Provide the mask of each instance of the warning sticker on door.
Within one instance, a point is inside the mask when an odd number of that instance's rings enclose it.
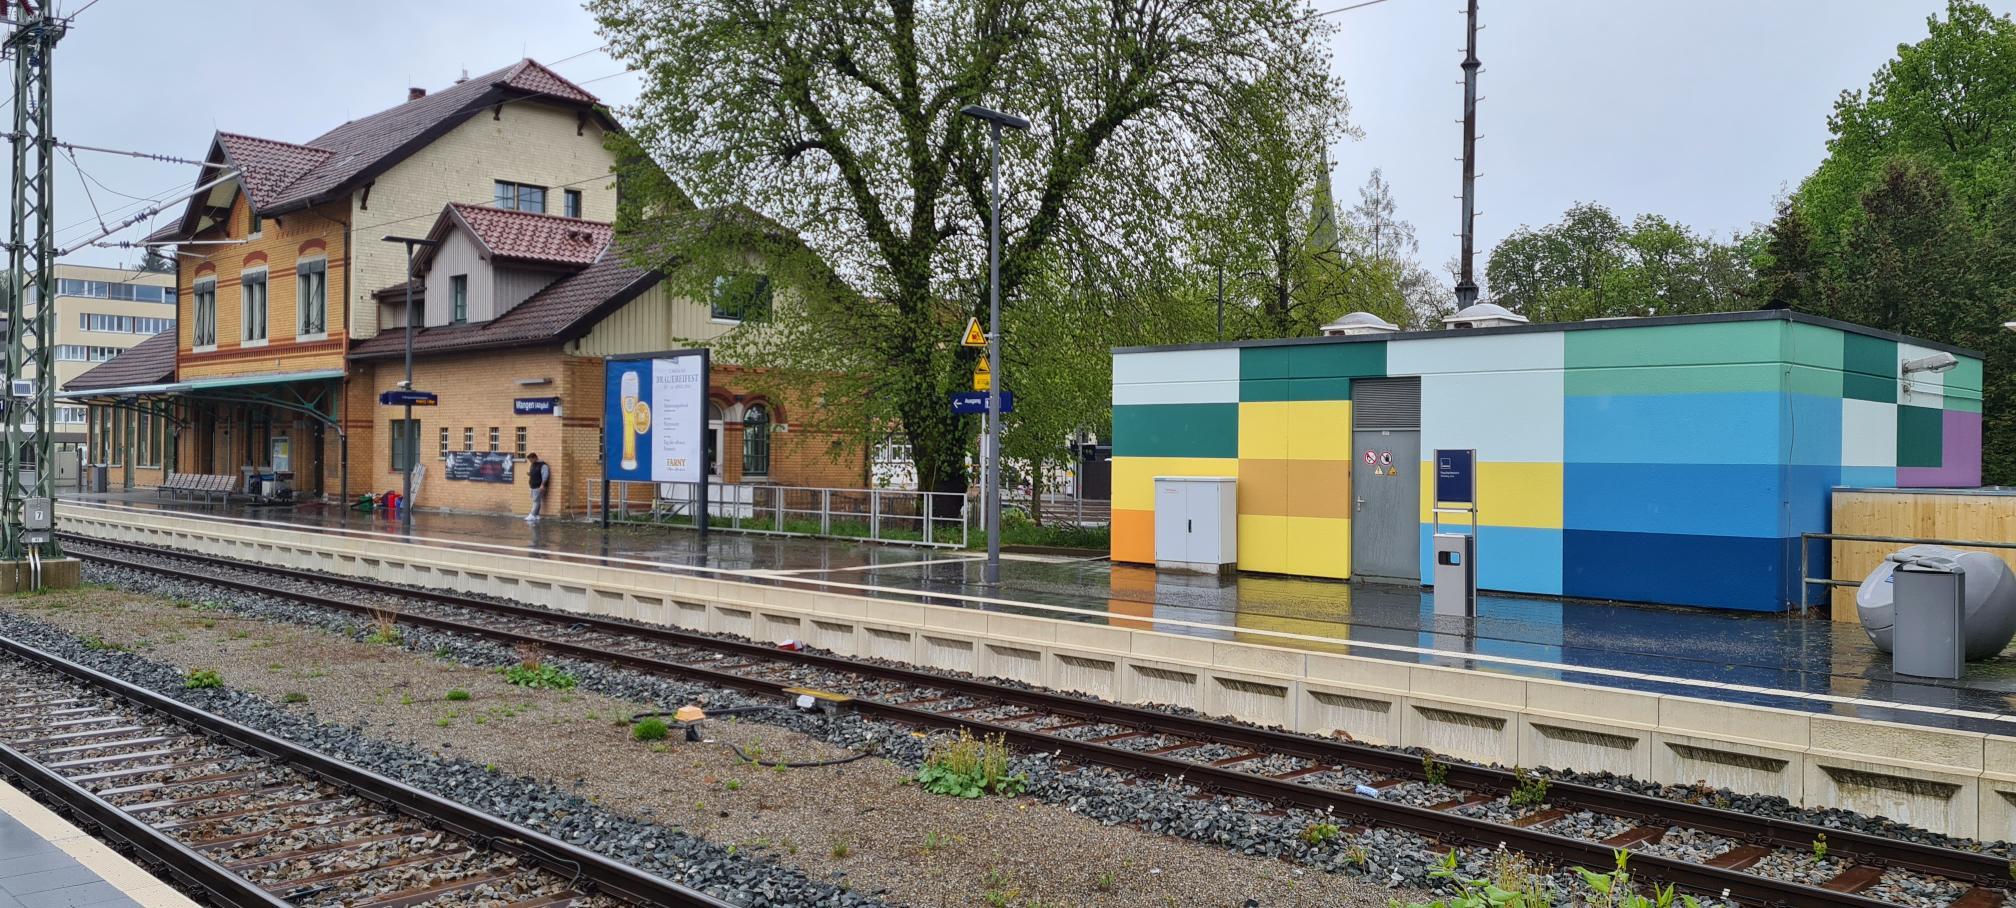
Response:
[[[1364,453],[1363,458],[1365,463],[1369,465],[1377,463],[1376,452],[1368,449]]]
[[[1391,452],[1381,452],[1379,456],[1379,463],[1383,466],[1391,466],[1392,462]]]

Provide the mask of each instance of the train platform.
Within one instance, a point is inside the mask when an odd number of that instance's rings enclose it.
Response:
[[[198,904],[7,783],[0,781],[0,908],[194,908]]]
[[[1423,589],[1255,575],[1223,577],[1161,573],[1092,557],[1024,556],[1005,558],[999,587],[982,585],[980,556],[964,551],[716,531],[703,542],[693,531],[551,519],[533,525],[512,517],[422,512],[414,515],[412,541],[677,572],[709,572],[789,586],[1006,612],[1511,675],[1998,735],[2016,734],[2016,650],[1970,666],[1964,678],[1951,681],[1897,675],[1859,628],[1809,616],[1607,603],[1486,593],[1473,619],[1438,618]],[[266,508],[160,500],[149,492],[78,497],[114,506],[207,515],[228,522],[267,522],[391,539],[399,538],[398,524],[384,517],[318,505]]]

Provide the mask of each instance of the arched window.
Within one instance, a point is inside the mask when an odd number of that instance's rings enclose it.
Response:
[[[710,400],[707,407],[708,421],[708,452],[709,476],[718,479],[721,475],[721,454],[724,438],[724,413],[719,403]]]
[[[766,404],[754,403],[746,406],[743,418],[743,476],[767,476],[770,471],[770,414]]]

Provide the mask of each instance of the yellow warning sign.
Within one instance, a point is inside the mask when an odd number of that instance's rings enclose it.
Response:
[[[973,376],[972,386],[975,391],[988,391],[991,386],[991,373],[987,359],[983,358],[977,363]]]
[[[978,322],[977,317],[969,318],[968,324],[962,337],[961,344],[968,347],[987,347],[987,339]]]

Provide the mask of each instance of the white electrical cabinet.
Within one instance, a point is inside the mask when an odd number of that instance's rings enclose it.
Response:
[[[1237,562],[1236,480],[1232,477],[1164,476],[1155,478],[1155,558],[1158,569],[1219,573],[1229,572]]]

